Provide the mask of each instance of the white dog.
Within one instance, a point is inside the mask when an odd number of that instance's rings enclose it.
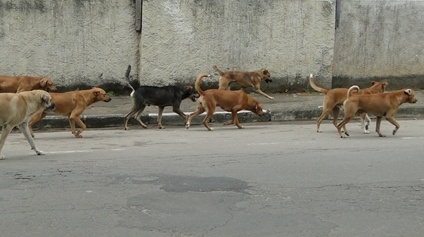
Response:
[[[51,97],[48,92],[41,90],[35,90],[31,91],[26,91],[18,93],[0,93],[0,124],[2,127],[0,142],[0,159],[5,159],[1,152],[7,137],[14,127],[18,127],[28,141],[31,147],[36,153],[37,155],[41,155],[44,153],[36,147],[28,127],[28,121],[31,116],[37,113],[39,113],[47,109],[54,109],[54,105],[51,101]]]

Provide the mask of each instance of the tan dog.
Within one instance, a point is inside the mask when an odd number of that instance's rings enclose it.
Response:
[[[211,118],[216,108],[216,106],[220,106],[225,111],[231,112],[232,116],[232,120],[229,124],[235,124],[239,129],[243,128],[239,123],[237,115],[237,112],[243,110],[248,110],[260,116],[264,114],[261,104],[255,99],[241,90],[235,91],[223,90],[215,89],[211,89],[204,91],[200,87],[202,78],[210,76],[206,74],[199,74],[196,79],[195,88],[200,95],[197,101],[198,105],[196,111],[189,115],[186,124],[186,128],[188,129],[193,118],[206,111],[206,115],[202,123],[209,131],[213,130],[208,124],[209,119]]]
[[[400,126],[394,117],[400,105],[407,102],[410,103],[416,103],[417,101],[414,92],[410,89],[404,89],[386,93],[372,94],[352,94],[353,91],[359,91],[359,86],[353,86],[349,88],[347,94],[347,98],[344,103],[344,117],[342,121],[337,125],[337,129],[341,138],[345,137],[342,133],[341,128],[349,122],[355,115],[357,111],[361,111],[373,114],[377,116],[376,125],[376,131],[380,137],[384,137],[380,130],[381,119],[384,115],[385,119],[395,126],[392,134],[395,135]]]
[[[36,153],[37,155],[41,155],[44,153],[36,147],[28,127],[28,121],[31,116],[35,114],[43,111],[46,109],[54,109],[54,105],[51,101],[51,97],[48,92],[41,90],[35,90],[31,91],[27,91],[18,93],[0,93],[0,123],[2,127],[0,142],[0,159],[4,159],[4,157],[1,153],[3,147],[8,136],[14,127],[18,127],[29,143],[31,147]]]
[[[318,86],[314,83],[314,76],[310,73],[309,82],[311,87],[316,91],[320,92],[324,94],[323,106],[323,110],[321,115],[317,120],[317,132],[321,132],[320,127],[322,120],[326,118],[330,112],[333,112],[333,123],[336,127],[339,113],[340,107],[347,98],[347,94],[348,88],[343,88],[325,89]],[[381,93],[385,91],[385,87],[389,84],[386,82],[376,82],[372,81],[372,85],[371,87],[359,90],[359,94],[368,94]],[[368,127],[370,120],[366,113],[360,113],[361,118],[362,126],[361,126],[364,133],[368,133]],[[364,124],[365,118],[367,121],[367,125]]]
[[[222,71],[215,66],[213,66],[214,70],[220,74],[219,83],[219,89],[227,89],[230,82],[234,81],[242,87],[253,87],[254,91],[270,99],[275,99],[263,92],[260,88],[260,83],[263,79],[267,83],[272,82],[271,77],[269,71],[265,69],[261,69],[256,71],[251,72],[237,71]]]
[[[104,90],[100,88],[95,87],[87,90],[82,90],[72,91],[61,93],[50,93],[53,102],[56,106],[54,113],[65,116],[67,116],[70,124],[72,134],[78,138],[82,138],[81,133],[86,129],[86,125],[81,121],[80,116],[88,106],[96,102],[101,101],[109,102],[111,99]],[[46,116],[50,111],[41,111],[40,113],[36,114],[29,120],[29,125],[32,137],[33,135],[32,126]],[[77,130],[75,125],[78,125],[81,129]]]
[[[57,90],[51,79],[44,77],[17,76],[0,76],[0,92],[13,93],[38,89],[43,90],[50,92],[53,92]]]

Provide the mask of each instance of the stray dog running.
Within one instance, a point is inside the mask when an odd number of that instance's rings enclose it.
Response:
[[[88,106],[99,101],[109,102],[111,99],[104,90],[100,88],[95,87],[91,89],[71,91],[62,93],[50,93],[52,100],[56,107],[53,112],[60,115],[67,116],[69,121],[72,134],[77,138],[82,138],[81,133],[86,129],[86,125],[81,121],[80,116]],[[32,126],[46,116],[46,115],[52,111],[46,110],[35,114],[29,121],[29,125],[32,137],[34,136]],[[76,129],[76,125],[80,127],[80,129]]]
[[[375,94],[366,94],[362,95],[358,94],[352,94],[353,91],[359,91],[359,86],[353,86],[349,88],[347,94],[347,98],[344,103],[344,117],[342,121],[337,125],[337,129],[341,138],[345,137],[342,133],[341,128],[349,122],[355,115],[357,111],[361,111],[374,114],[377,118],[376,123],[376,131],[380,137],[385,137],[380,131],[380,126],[383,115],[386,119],[388,121],[396,127],[391,134],[395,135],[400,126],[394,117],[400,105],[407,102],[410,103],[416,103],[417,101],[415,94],[411,89],[405,89],[397,90],[392,92]]]
[[[253,87],[254,91],[270,99],[275,99],[263,92],[260,88],[260,83],[263,79],[267,83],[272,81],[271,76],[268,70],[264,69],[257,70],[252,72],[236,71],[222,71],[215,66],[212,68],[220,74],[219,83],[219,89],[227,89],[230,82],[234,81],[242,87],[249,87],[249,86]]]
[[[163,111],[166,106],[172,106],[174,112],[184,119],[185,123],[188,117],[181,111],[180,106],[183,99],[190,98],[194,102],[197,93],[192,86],[185,86],[173,85],[160,87],[152,86],[140,86],[139,81],[132,81],[128,78],[131,70],[131,66],[129,65],[126,72],[125,77],[129,85],[133,91],[132,91],[130,95],[133,99],[133,106],[130,112],[125,116],[124,129],[128,131],[128,122],[130,117],[133,116],[140,123],[143,128],[147,128],[147,125],[141,121],[140,117],[146,106],[154,105],[158,107],[158,116],[157,120],[159,129],[163,129],[165,127],[162,124],[162,115]]]
[[[56,86],[53,83],[51,79],[44,77],[19,76],[0,76],[0,92],[15,93],[25,91],[35,90],[37,89],[44,90],[49,92],[53,92],[57,90]]]
[[[48,92],[41,90],[34,90],[17,93],[0,93],[0,123],[2,127],[0,142],[0,159],[4,159],[4,157],[1,153],[3,147],[8,136],[14,127],[17,126],[24,135],[31,147],[37,154],[42,156],[43,152],[37,148],[31,135],[28,126],[28,120],[33,114],[41,112],[46,109],[54,109],[55,105],[51,102],[51,97]]]
[[[347,98],[347,88],[343,88],[325,89],[316,85],[314,82],[314,78],[313,74],[310,74],[309,81],[311,87],[316,91],[320,92],[324,94],[323,105],[323,110],[320,116],[317,120],[317,132],[323,132],[319,129],[323,119],[326,118],[331,111],[333,112],[333,123],[336,127],[339,113],[340,107]],[[368,88],[362,89],[357,92],[360,94],[369,94],[380,93],[384,92],[386,87],[389,84],[386,82],[378,82],[372,81],[372,86]],[[366,113],[361,113],[361,127],[364,133],[369,133],[368,128],[370,121],[371,121],[369,117]],[[365,120],[367,120],[367,124],[365,127]]]
[[[202,73],[197,76],[195,84],[195,88],[200,95],[197,101],[198,105],[196,111],[189,115],[186,125],[187,130],[188,129],[193,118],[206,111],[206,115],[202,123],[209,131],[213,130],[208,124],[209,119],[211,118],[216,108],[216,106],[220,106],[225,111],[231,112],[232,116],[232,121],[228,124],[235,124],[239,129],[243,128],[239,123],[237,115],[237,112],[243,110],[248,110],[260,116],[264,114],[261,104],[255,99],[246,93],[242,90],[234,91],[215,89],[211,89],[204,91],[200,87],[202,78],[210,76]]]

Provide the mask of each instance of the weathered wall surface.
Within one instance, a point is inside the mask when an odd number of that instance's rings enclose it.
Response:
[[[369,85],[369,80],[385,80],[389,82],[389,89],[409,87],[424,88],[424,53],[424,34],[424,1],[352,1],[346,1],[340,0],[340,24],[336,29],[336,33],[333,74],[333,87],[344,87],[354,84]]]
[[[335,1],[305,0],[267,0],[263,1],[251,0],[163,0],[161,1],[143,1],[143,22],[141,52],[141,81],[147,84],[166,84],[170,82],[193,82],[195,77],[199,72],[214,73],[211,65],[216,65],[223,70],[227,68],[248,71],[257,70],[263,67],[269,70],[274,82],[267,84],[263,83],[264,90],[272,92],[283,92],[287,90],[303,90],[307,87],[306,77],[311,73],[320,74],[320,84],[331,87],[331,65],[333,57]],[[209,80],[217,83],[218,75]]]
[[[50,76],[62,89],[72,89],[101,85],[110,90],[119,91],[124,89],[123,75],[128,64],[133,65],[133,75],[144,84],[157,85],[180,83],[192,83],[199,72],[214,73],[211,65],[216,65],[222,69],[255,70],[265,66],[271,73],[274,82],[261,85],[266,92],[300,91],[308,89],[307,77],[311,72],[318,75],[317,83],[325,87],[348,86],[354,84],[367,85],[370,80],[388,80],[391,88],[406,87],[423,88],[424,70],[423,42],[424,22],[424,1],[399,1],[385,0],[379,1],[307,0],[178,0],[142,1],[142,33],[135,32],[136,0],[33,0],[0,0],[0,74]],[[335,31],[336,2],[340,10],[338,26]],[[217,75],[205,81],[216,87]]]
[[[116,84],[116,80],[122,80],[127,65],[136,61],[138,51],[136,42],[137,34],[134,30],[134,2],[130,0],[109,1],[101,0],[38,0],[34,1],[20,0],[0,0],[0,74],[19,75],[25,74],[29,75],[50,76],[61,87],[71,88],[107,84]]]
[[[321,75],[320,83],[329,87],[331,83],[331,63],[333,56],[335,2],[328,0],[268,0],[264,1],[248,0],[177,0],[143,1],[142,22],[142,34],[137,33],[134,29],[135,9],[135,0],[106,1],[102,0],[72,0],[68,1],[46,0],[29,1],[23,0],[0,0],[0,70],[0,74],[22,75],[22,74],[51,76],[61,88],[71,89],[86,86],[110,84],[112,89],[119,90],[123,79],[123,75],[128,64],[133,64],[133,73],[143,84],[160,85],[179,83],[191,83],[199,72],[213,73],[212,68],[214,64],[223,69],[256,70],[265,66],[271,73],[275,82],[264,85],[266,91],[281,92],[288,90],[303,90],[306,86],[306,77],[310,72]],[[217,77],[210,80],[216,83]]]

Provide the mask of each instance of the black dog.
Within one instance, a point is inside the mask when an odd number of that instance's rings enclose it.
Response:
[[[129,85],[132,89],[131,97],[133,98],[133,107],[129,113],[125,117],[124,129],[127,130],[128,128],[127,124],[130,117],[133,116],[140,123],[143,128],[147,128],[147,126],[142,122],[140,118],[141,114],[147,105],[148,106],[153,105],[158,107],[158,126],[160,129],[164,128],[161,123],[164,107],[169,106],[173,106],[173,111],[182,117],[186,122],[187,116],[180,110],[180,105],[183,99],[189,98],[194,102],[196,97],[197,91],[191,86],[177,86],[179,85],[158,87],[154,86],[140,86],[139,81],[130,81],[129,75],[131,70],[131,66],[129,65],[126,72],[125,77]]]

